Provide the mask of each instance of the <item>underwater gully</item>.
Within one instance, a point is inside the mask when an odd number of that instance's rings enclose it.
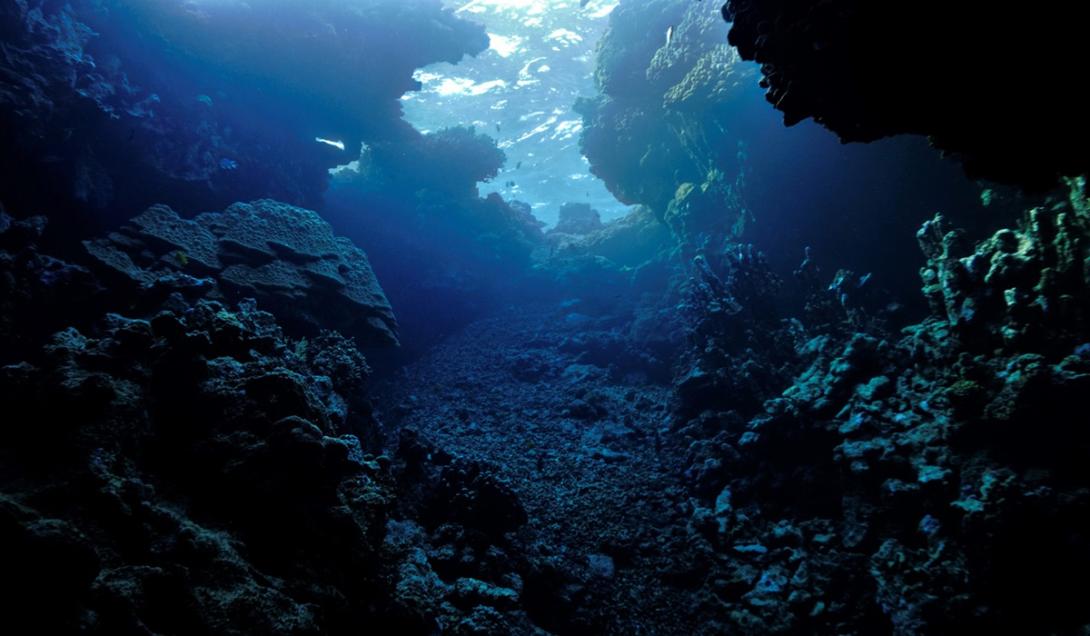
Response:
[[[837,0],[164,0],[4,0],[0,13],[0,633],[7,635],[825,635],[1090,635],[1090,133],[1079,86],[1087,71],[1084,4]]]

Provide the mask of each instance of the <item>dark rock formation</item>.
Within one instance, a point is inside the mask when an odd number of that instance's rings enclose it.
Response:
[[[834,136],[811,122],[786,130],[762,98],[755,66],[742,62],[736,51],[725,43],[727,30],[714,5],[700,2],[622,0],[610,17],[610,26],[601,41],[596,73],[600,95],[576,105],[585,122],[581,145],[594,171],[622,202],[643,204],[670,229],[686,263],[704,249],[718,250],[725,235],[760,246],[773,270],[786,276],[808,245],[819,255],[836,254],[836,265],[871,274],[880,286],[904,291],[915,287],[915,267],[901,267],[904,262],[922,262],[917,248],[901,239],[938,209],[956,223],[980,233],[983,219],[995,218],[991,231],[1013,221],[1019,211],[982,213],[979,192],[956,165],[941,160],[921,139],[903,138],[866,146],[838,144]],[[895,299],[920,315],[926,310],[915,293]],[[664,40],[669,26],[675,27],[669,47]]]
[[[581,236],[599,230],[603,227],[599,212],[584,203],[565,203],[559,209],[557,225],[549,233],[567,234]]]
[[[135,288],[137,297],[179,291],[199,295],[215,292],[229,299],[252,297],[278,314],[282,321],[313,333],[323,328],[337,328],[367,346],[397,343],[397,325],[392,311],[364,253],[345,238],[334,236],[332,228],[315,213],[266,199],[247,204],[234,204],[223,212],[204,213],[191,220],[181,218],[165,205],[152,207],[109,236],[83,243],[96,265],[128,283],[130,292]]]
[[[736,112],[730,113],[755,80],[753,70],[737,64],[737,54],[722,41],[722,25],[708,9],[697,4],[660,1],[621,3],[610,17],[610,25],[600,44],[596,77],[601,95],[592,100],[581,100],[575,108],[585,119],[581,145],[594,174],[602,178],[615,196],[624,203],[647,205],[661,218],[680,187],[699,188],[708,183],[734,184],[742,168],[738,160],[739,127]],[[714,206],[718,220],[729,227],[745,215],[729,187],[716,188]],[[666,43],[667,28],[674,28],[671,44]],[[699,237],[685,236],[684,240],[699,241]]]
[[[691,373],[677,387],[686,408],[679,431],[688,445],[690,487],[698,501],[692,511],[692,527],[716,556],[702,566],[709,617],[738,633],[946,633],[970,631],[1069,632],[1085,628],[1090,616],[1078,599],[1088,591],[1081,573],[1090,563],[1088,475],[1081,457],[1090,449],[1090,435],[1073,418],[1090,386],[1085,320],[1086,202],[1081,180],[1068,201],[1032,211],[1021,230],[1001,232],[971,249],[963,235],[943,228],[941,220],[926,223],[919,236],[930,265],[921,272],[935,313],[896,339],[845,306],[839,327],[830,328],[828,319],[800,321],[792,334],[796,353],[785,358],[795,377],[765,375],[784,387],[777,396],[766,382],[755,394],[770,397],[762,405],[717,390],[706,394]],[[778,359],[766,349],[737,354],[712,369],[732,378],[751,377]],[[737,283],[715,285],[705,295],[744,319]],[[826,294],[843,307],[846,286],[834,284]],[[737,340],[753,320],[734,320]]]
[[[788,126],[810,117],[847,141],[868,141],[903,133],[927,135],[938,148],[958,155],[971,176],[1043,189],[1054,187],[1060,177],[1090,172],[1089,139],[1080,102],[1064,89],[1086,72],[1081,30],[1090,15],[1084,5],[1054,0],[1027,6],[931,2],[895,4],[853,0],[727,0],[722,15],[731,25],[729,40],[745,59],[760,62],[769,101],[782,111]]]
[[[488,40],[482,28],[453,15],[434,0],[405,4],[373,0],[346,5],[340,2],[267,2],[256,8],[242,2],[191,5],[184,3],[134,3],[115,0],[77,0],[61,3],[42,0],[15,0],[0,7],[0,29],[4,43],[0,66],[0,143],[5,149],[0,166],[0,196],[12,209],[41,212],[97,228],[121,221],[152,204],[165,202],[187,213],[222,208],[235,201],[267,197],[316,208],[328,181],[328,169],[351,160],[362,142],[403,137],[413,131],[401,118],[399,96],[419,86],[411,76],[416,68],[439,60],[454,61],[486,49]],[[314,141],[316,134],[343,142],[348,153]]]
[[[452,128],[426,134],[412,133],[407,139],[379,142],[366,146],[357,165],[337,171],[322,214],[342,233],[364,248],[402,322],[408,355],[419,351],[494,304],[526,290],[525,281],[533,262],[531,255],[545,243],[540,224],[521,203],[507,203],[496,193],[483,198],[477,192],[477,183],[494,178],[506,158],[493,139],[470,128]]]
[[[1085,290],[1090,284],[1090,214],[1081,193],[1086,184],[1082,178],[1072,181],[1072,200],[1032,209],[1028,212],[1020,229],[1003,229],[971,249],[962,230],[951,230],[940,215],[925,224],[916,237],[929,262],[921,273],[925,286],[923,291],[936,315],[944,317],[965,345],[983,351],[999,346],[1037,351],[1070,344],[1072,338],[1080,338],[1090,326],[1090,305]]]
[[[330,330],[300,341],[286,336],[273,316],[246,299],[235,305],[187,297],[187,287],[162,281],[186,277],[167,266],[149,266],[167,243],[185,245],[211,274],[215,263],[245,264],[271,249],[303,271],[308,255],[334,244],[325,226],[307,227],[302,241],[275,222],[262,230],[246,223],[273,220],[314,221],[309,213],[262,202],[181,222],[165,208],[154,208],[102,247],[144,244],[139,256],[148,266],[125,271],[153,284],[106,292],[89,271],[39,253],[40,220],[17,222],[0,215],[0,272],[6,310],[0,336],[0,398],[4,405],[5,434],[0,439],[0,605],[6,630],[17,633],[353,634],[368,630],[414,634],[532,634],[538,622],[568,626],[560,611],[577,614],[567,572],[558,572],[515,537],[527,520],[521,501],[488,464],[452,456],[407,430],[389,447],[367,397],[368,365],[353,342]],[[77,325],[43,336],[48,325],[25,331],[30,316]],[[50,316],[62,293],[86,289],[58,316]],[[557,605],[550,583],[566,585],[569,604]]]

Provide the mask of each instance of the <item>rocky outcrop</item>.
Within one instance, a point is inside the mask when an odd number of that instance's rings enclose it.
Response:
[[[864,0],[727,0],[722,17],[731,24],[729,39],[744,59],[761,63],[768,101],[781,111],[788,126],[810,117],[847,141],[870,141],[896,134],[926,134],[939,149],[959,155],[970,175],[1040,189],[1054,188],[1059,178],[1090,172],[1089,137],[1083,122],[1082,104],[1064,90],[1087,70],[1081,43],[1088,12],[1082,5],[1055,0],[1029,5],[985,6],[971,2],[954,6],[937,0],[908,4],[875,3]]]
[[[286,324],[309,333],[332,327],[356,338],[362,346],[397,344],[397,321],[364,253],[347,239],[335,236],[330,226],[314,212],[267,200],[236,204],[221,212],[204,213],[191,220],[182,218],[167,206],[154,206],[104,238],[87,241],[83,244],[95,267],[126,283],[131,294],[134,289],[138,297],[180,291],[195,296],[211,295],[235,300],[250,297],[276,312]]]
[[[926,223],[916,236],[928,262],[921,272],[924,283],[923,291],[936,315],[943,317],[965,345],[981,350],[1003,345],[1011,350],[1048,348],[1053,343],[1068,343],[1084,334],[1090,323],[1090,309],[1085,291],[1090,282],[1090,215],[1082,198],[1085,181],[1081,178],[1071,182],[1072,200],[1030,210],[1019,229],[1003,229],[974,247],[969,245],[963,231],[951,229],[941,215]]]
[[[451,455],[409,430],[389,441],[368,400],[369,367],[352,340],[329,330],[301,340],[286,336],[274,317],[246,299],[234,304],[190,296],[180,274],[157,269],[150,285],[116,289],[117,277],[99,281],[91,270],[48,257],[37,247],[43,220],[18,222],[0,214],[0,275],[5,313],[0,334],[0,400],[4,405],[4,435],[0,436],[0,606],[8,632],[108,634],[182,631],[197,634],[353,634],[369,630],[414,634],[535,634],[558,613],[576,611],[550,584],[569,582],[517,538],[527,517],[519,498],[491,465]],[[168,244],[190,246],[200,265],[248,263],[271,248],[305,263],[328,243],[321,226],[305,228],[308,241],[294,240],[282,224],[276,240],[248,214],[265,203],[194,221],[181,221],[160,207],[114,238],[143,243],[145,265]],[[284,208],[278,212],[306,223],[311,214]],[[223,243],[198,242],[209,233]]]
[[[136,3],[114,0],[76,0],[60,3],[43,0],[13,0],[0,9],[4,47],[0,57],[0,131],[0,197],[11,207],[28,211],[49,210],[56,218],[98,227],[114,225],[150,205],[164,201],[186,213],[221,208],[235,201],[269,197],[315,208],[327,184],[329,168],[351,161],[363,141],[401,138],[414,132],[401,118],[399,96],[420,86],[412,77],[414,69],[439,61],[454,62],[489,46],[484,28],[456,16],[435,0],[406,5],[381,1],[308,3],[276,2],[254,7],[242,2],[206,3],[196,7],[183,3]],[[343,142],[346,152],[314,141],[316,134]]]
[[[743,127],[735,110],[740,97],[753,90],[754,72],[738,63],[737,54],[722,41],[722,27],[714,14],[701,5],[656,0],[652,2],[622,2],[611,15],[609,28],[600,43],[596,76],[600,97],[580,101],[575,108],[583,117],[585,130],[581,138],[582,150],[591,163],[591,169],[623,203],[648,205],[661,219],[678,188],[687,183],[692,187],[705,183],[713,166],[726,174],[723,180],[732,183],[741,169],[736,146]],[[741,213],[729,200],[717,201],[720,216],[733,218]],[[665,34],[672,32],[669,44]]]
[[[701,372],[681,377],[677,389],[684,411],[678,432],[688,447],[688,480],[695,497],[691,527],[715,556],[700,570],[708,603],[694,602],[727,631],[742,633],[947,633],[967,631],[1064,632],[1084,630],[1090,616],[1078,600],[1088,589],[1080,573],[1090,564],[1088,477],[1080,459],[1090,448],[1090,435],[1070,415],[1081,411],[1090,382],[1085,323],[1085,194],[1079,181],[1070,201],[1031,211],[1020,230],[1005,230],[974,246],[939,220],[926,223],[918,236],[930,263],[921,271],[934,315],[896,337],[850,308],[852,285],[834,284],[825,291],[831,307],[842,306],[840,327],[808,317],[783,334],[795,350],[753,348],[716,361],[709,353],[744,346],[754,328],[744,314],[745,262],[734,265],[742,280],[707,278],[704,295],[731,318],[716,318],[705,310],[704,324],[733,326],[716,340],[702,339],[698,351]],[[740,383],[750,378],[772,378],[751,393],[768,398],[760,405],[714,385],[716,373]],[[760,374],[781,359],[794,377]]]
[[[495,178],[506,157],[493,139],[470,127],[457,127],[421,134],[414,131],[406,138],[368,144],[357,165],[337,171],[322,210],[323,217],[366,252],[400,318],[406,344],[405,355],[414,355],[502,298],[508,299],[528,289],[525,283],[534,252],[545,244],[540,224],[523,204],[506,202],[498,193],[480,197],[477,183]]]
[[[598,211],[583,203],[565,203],[559,209],[557,225],[551,229],[549,233],[568,234],[578,236],[586,235],[601,229],[603,225]]]

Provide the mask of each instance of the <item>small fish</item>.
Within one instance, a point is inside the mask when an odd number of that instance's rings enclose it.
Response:
[[[518,161],[516,164],[516,170],[521,168],[522,162],[523,161]]]
[[[666,32],[666,42],[664,46],[669,47],[672,41],[674,32],[674,26],[670,25]]]
[[[238,169],[239,165],[236,161],[228,158],[222,158],[219,162],[219,169],[227,171]]]
[[[501,130],[501,126],[498,122],[495,126],[497,132],[500,132]]]

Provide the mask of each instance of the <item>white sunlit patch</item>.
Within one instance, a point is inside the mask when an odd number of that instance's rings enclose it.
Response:
[[[518,36],[505,36],[493,33],[489,33],[490,45],[490,50],[494,51],[499,56],[505,58],[509,57],[520,50],[525,38]]]
[[[573,138],[582,131],[583,125],[581,120],[569,120],[558,123],[555,127],[552,137],[555,140],[564,140]]]
[[[540,14],[551,8],[562,8],[573,4],[572,0],[473,0],[457,10],[459,12],[479,13],[492,12],[515,12],[533,14]]]
[[[544,57],[537,57],[527,62],[519,71],[517,85],[519,87],[523,87],[539,83],[541,81],[534,77],[535,69],[535,65],[539,65],[548,58]]]
[[[553,31],[546,37],[547,40],[555,42],[564,46],[571,46],[579,43],[583,41],[582,36],[570,30],[561,28]]]
[[[444,77],[432,90],[440,96],[451,96],[455,95],[478,96],[483,95],[493,90],[506,87],[507,83],[503,80],[492,80],[484,82],[477,82],[468,78],[458,78]]]
[[[413,74],[413,79],[422,84],[425,84],[439,80],[444,77],[442,74],[433,72],[426,71],[422,69],[418,69]]]
[[[338,148],[340,150],[345,150],[345,146],[344,142],[337,140],[332,140],[320,137],[316,137],[315,140],[316,142],[328,145],[334,147]]]
[[[616,0],[604,2],[593,2],[589,4],[592,11],[588,16],[595,19],[607,18],[619,4]],[[596,7],[595,5],[600,5]]]

